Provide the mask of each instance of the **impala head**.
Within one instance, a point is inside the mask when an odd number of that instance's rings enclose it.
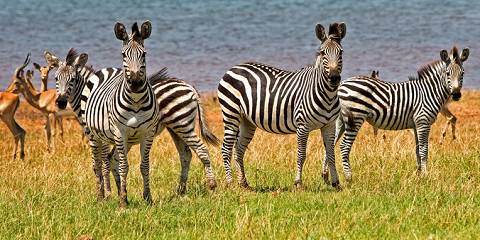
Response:
[[[467,48],[463,49],[461,55],[459,55],[458,49],[454,46],[450,52],[450,54],[445,50],[440,51],[440,55],[441,59],[446,65],[446,83],[451,95],[454,101],[458,101],[461,97],[461,90],[463,82],[463,77],[464,73],[463,62],[467,60],[469,55],[469,49]]]
[[[343,50],[341,44],[341,40],[345,37],[346,31],[346,26],[344,22],[340,23],[334,23],[329,26],[328,35],[325,31],[325,28],[321,24],[317,24],[315,30],[317,38],[321,41],[321,45],[317,53],[317,57],[316,61],[315,66],[323,69],[327,75],[330,86],[335,87],[339,85],[341,79],[342,63],[342,58]]]
[[[45,66],[40,66],[38,63],[34,62],[33,64],[36,70],[38,70],[40,72],[40,76],[42,81],[47,81],[48,79],[49,74],[50,70],[54,68],[55,67],[51,65]]]
[[[23,84],[27,83],[26,82],[26,79],[24,71],[24,69],[30,62],[30,53],[28,53],[26,58],[23,64],[15,70],[14,74],[12,77],[13,80],[17,88],[18,89],[19,89],[23,88]],[[27,71],[29,71],[29,75],[30,74],[30,70]],[[31,74],[31,75],[33,78],[33,74]]]
[[[122,52],[123,66],[128,89],[133,92],[138,92],[143,89],[146,83],[146,60],[145,62],[146,52],[144,46],[144,40],[150,36],[152,27],[150,22],[147,21],[142,24],[140,30],[136,22],[132,25],[132,33],[129,35],[126,31],[125,26],[121,23],[116,23],[114,27],[114,31],[117,38],[123,42]]]
[[[75,49],[71,48],[67,54],[64,62],[59,60],[59,58],[55,56],[51,53],[47,51],[44,54],[47,61],[49,65],[55,67],[59,67],[55,73],[55,81],[56,91],[58,96],[56,102],[57,106],[61,109],[65,109],[69,98],[73,88],[75,84],[78,79],[79,69],[85,66],[88,59],[88,55],[84,53],[78,55]]]

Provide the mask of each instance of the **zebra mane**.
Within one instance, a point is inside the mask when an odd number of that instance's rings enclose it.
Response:
[[[66,64],[68,65],[72,65],[77,57],[78,57],[78,52],[73,48],[71,48],[67,54],[66,59]]]
[[[157,72],[153,74],[148,77],[148,80],[152,85],[158,83],[167,79],[171,79],[168,74],[167,71],[167,67],[165,67],[163,68]]]
[[[431,70],[433,68],[438,65],[442,63],[442,61],[441,60],[437,60],[425,65],[424,65],[417,70],[417,76],[409,76],[409,81],[418,80],[419,80],[421,76],[428,74]]]

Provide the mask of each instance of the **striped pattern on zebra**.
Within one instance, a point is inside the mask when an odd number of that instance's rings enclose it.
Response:
[[[140,168],[143,179],[144,192],[143,197],[148,203],[152,203],[149,182],[149,154],[159,118],[159,108],[155,101],[155,95],[146,77],[146,53],[143,42],[151,35],[151,23],[147,21],[141,25],[141,30],[135,22],[132,27],[132,35],[127,33],[124,25],[120,23],[115,24],[114,30],[117,38],[123,42],[122,52],[123,64],[123,70],[110,68],[104,69],[90,76],[82,93],[82,98],[88,99],[81,102],[81,111],[84,111],[83,118],[88,128],[94,168],[97,180],[97,195],[100,200],[104,198],[101,168],[101,162],[106,162],[106,157],[109,151],[109,145],[114,144],[119,157],[118,170],[120,177],[120,206],[124,208],[128,204],[126,186],[126,179],[128,172],[128,162],[127,155],[132,145],[140,144],[141,163]]]
[[[159,135],[166,127],[174,141],[181,160],[181,164],[182,168],[180,176],[180,183],[177,190],[179,194],[185,194],[189,168],[192,156],[190,148],[193,149],[204,165],[209,189],[213,189],[217,186],[211,165],[210,157],[207,148],[203,142],[197,135],[195,131],[196,116],[198,115],[201,137],[209,144],[218,145],[218,140],[208,128],[208,124],[203,112],[199,93],[190,85],[182,80],[168,76],[166,67],[156,73],[148,77],[148,79],[154,91],[160,110],[161,119],[156,131],[155,135]],[[60,108],[65,108],[67,101],[71,104],[82,127],[86,128],[85,124],[81,116],[82,113],[80,107],[81,95],[84,88],[90,75],[95,74],[95,71],[90,67],[85,65],[88,59],[86,52],[79,55],[74,49],[70,49],[67,55],[65,62],[60,61],[58,58],[49,52],[44,53],[50,64],[58,68],[55,74],[56,87],[58,96],[57,105]],[[112,173],[114,177],[118,189],[120,189],[120,177],[118,171],[118,155],[114,154],[114,147],[108,157],[113,163]],[[104,183],[105,195],[110,196],[111,190],[109,178],[110,162],[103,164],[102,172]]]
[[[416,144],[417,174],[425,174],[427,170],[428,148],[428,141],[430,129],[442,107],[446,104],[450,97],[456,102],[460,99],[464,73],[463,62],[467,60],[469,53],[469,48],[463,49],[461,56],[455,46],[449,53],[445,50],[440,51],[441,61],[435,61],[421,68],[417,77],[411,77],[408,81],[396,83],[383,81],[379,79],[362,76],[354,77],[344,80],[340,85],[338,92],[340,100],[341,114],[338,120],[342,122],[336,132],[336,141],[344,132],[344,137],[341,144],[341,151],[344,173],[347,180],[351,180],[351,172],[349,162],[350,151],[354,141],[362,125],[366,121],[376,128],[391,130],[414,129]]]
[[[226,175],[227,182],[232,183],[231,169],[230,164],[234,145],[236,154],[235,160],[238,168],[238,181],[241,186],[248,187],[248,183],[244,172],[243,157],[248,145],[253,137],[257,127],[271,133],[282,134],[297,134],[298,149],[297,172],[294,184],[300,188],[302,184],[302,170],[306,154],[307,141],[310,131],[317,129],[321,129],[325,147],[325,160],[322,166],[326,169],[327,162],[332,174],[332,183],[334,187],[340,188],[335,168],[334,144],[335,120],[339,112],[339,104],[337,94],[337,88],[340,82],[342,66],[342,51],[341,41],[345,36],[347,26],[343,23],[332,23],[329,28],[328,36],[320,23],[315,28],[316,35],[321,43],[314,65],[305,67],[297,71],[289,71],[259,63],[246,63],[234,66],[226,72],[218,86],[218,95],[223,115],[224,129],[224,138],[222,148],[222,154]],[[324,175],[327,182],[329,177]]]

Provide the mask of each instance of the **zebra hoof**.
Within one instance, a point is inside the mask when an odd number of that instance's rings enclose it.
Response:
[[[350,184],[351,182],[352,184],[352,176],[350,175],[346,175],[345,177],[345,181]]]
[[[127,207],[129,204],[128,200],[126,199],[121,199],[119,205],[119,207],[123,209],[127,208]]]
[[[303,183],[300,181],[295,181],[294,185],[295,185],[296,190],[303,190]]]
[[[214,179],[209,179],[208,182],[208,188],[211,190],[215,190],[217,186],[216,180]]]
[[[325,183],[325,184],[329,185],[330,183],[329,179],[329,175],[328,171],[326,171],[321,174],[323,179]]]
[[[144,192],[143,196],[143,199],[146,201],[147,205],[151,205],[153,204],[153,200],[151,194],[149,193],[145,194]]]
[[[239,182],[239,186],[244,189],[247,190],[252,190],[252,189],[249,185],[247,181],[246,180],[244,181]]]
[[[332,183],[332,187],[335,188],[336,191],[338,192],[342,191],[342,186],[341,188],[340,182],[337,181],[337,182]]]
[[[186,192],[186,185],[184,184],[180,184],[177,188],[177,195],[184,195]]]

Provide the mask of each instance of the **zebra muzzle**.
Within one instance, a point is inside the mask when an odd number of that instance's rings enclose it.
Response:
[[[66,108],[67,104],[67,97],[64,95],[60,95],[56,100],[56,104],[58,108],[63,110],[64,109]]]
[[[455,102],[456,101],[460,100],[461,96],[461,92],[453,92],[452,94],[452,98]]]

